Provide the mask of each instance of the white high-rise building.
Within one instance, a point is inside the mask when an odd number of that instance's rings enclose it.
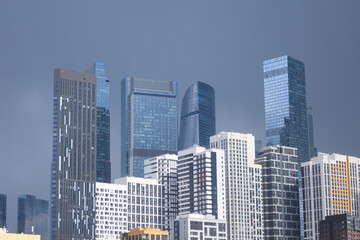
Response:
[[[128,210],[128,217],[127,222],[129,230],[137,228],[148,228],[146,227],[164,229],[164,224],[165,220],[163,204],[164,199],[163,197],[162,186],[157,180],[153,179],[149,179],[133,177],[125,177],[121,178],[115,179],[115,184],[118,184],[127,186],[128,200],[127,198]]]
[[[120,239],[120,233],[128,232],[127,215],[128,208],[127,201],[128,197],[127,192],[127,186],[125,185],[102,183],[96,182],[96,240],[113,240]]]
[[[226,219],[216,219],[214,215],[187,214],[179,215],[176,219],[171,222],[171,227],[173,234],[171,234],[171,240],[226,240],[227,238],[226,223]]]
[[[197,146],[183,150],[178,152],[178,186],[179,214],[187,214],[192,213],[205,214],[212,214],[218,219],[226,219],[225,181],[225,166],[224,151],[219,149],[205,149],[207,148]]]
[[[164,215],[165,219],[164,224],[164,230],[170,231],[170,221],[175,219],[178,214],[178,197],[177,174],[177,163],[178,159],[177,155],[170,154],[163,155],[148,159],[144,160],[144,178],[157,179],[162,186],[164,201]]]
[[[338,214],[349,213],[355,216],[360,216],[360,158],[337,154],[332,154],[318,153],[318,156],[313,158],[307,162],[301,163],[303,189],[304,209],[304,221],[305,239],[319,239],[319,221],[324,220],[326,216],[334,215]]]
[[[230,132],[222,132],[217,135],[210,137],[210,148],[217,148],[225,150],[225,172],[226,194],[226,208],[227,231],[229,240],[260,240],[264,239],[263,229],[263,215],[262,192],[262,181],[261,179],[262,169],[260,165],[254,163],[255,157],[255,140],[253,135]]]

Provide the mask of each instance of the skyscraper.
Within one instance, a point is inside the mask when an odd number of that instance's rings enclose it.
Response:
[[[300,240],[300,220],[299,197],[298,161],[297,156],[297,149],[283,146],[270,146],[259,149],[259,156],[254,162],[262,166],[263,205],[264,213],[264,240],[281,239],[285,239]]]
[[[308,133],[309,141],[308,139],[309,145],[309,157],[311,158],[317,156],[317,149],[315,147],[314,141],[313,124],[313,118],[312,109],[310,106],[308,109],[307,107],[307,111],[308,127]]]
[[[163,81],[134,78],[124,78],[121,84],[121,176],[125,176],[144,177],[144,160],[153,157],[165,154],[176,154],[178,145],[178,115],[177,92],[177,83],[170,81]]]
[[[331,154],[319,153],[318,156],[313,158],[309,161],[301,164],[303,184],[304,200],[304,223],[305,240],[319,240],[319,224],[321,220],[325,220],[325,216],[348,213],[356,217],[360,217],[360,158],[336,154]]]
[[[73,239],[95,239],[95,192],[96,170],[96,75],[55,68],[54,70],[53,139],[53,150],[51,170],[51,214],[52,240]]]
[[[106,64],[99,62],[95,62],[89,69],[86,73],[95,74],[97,79],[97,91],[96,95],[97,99],[96,122],[97,127],[96,144],[96,174],[97,182],[111,183],[111,173],[110,150],[110,117],[109,94],[109,90],[110,80],[106,76]]]
[[[264,61],[263,69],[264,73],[265,116],[266,132],[266,145],[280,145],[298,148],[298,157],[299,163],[309,160],[308,128],[307,115],[306,93],[305,82],[305,72],[304,63],[289,56],[282,56],[280,57]]]
[[[214,136],[216,132],[215,105],[215,92],[213,88],[209,85],[205,83],[198,81],[191,85],[187,90],[182,101],[181,110],[180,131],[179,146],[179,150],[187,149],[195,145],[201,146],[209,148],[209,142],[210,136]]]
[[[179,214],[185,214],[196,213],[206,215],[214,215],[218,219],[226,219],[225,179],[225,166],[224,151],[219,149],[207,149],[203,147],[195,146],[178,152],[178,192]]]
[[[255,140],[253,135],[230,132],[222,132],[210,138],[210,147],[225,150],[225,174],[226,204],[226,213],[227,231],[228,240],[241,239],[264,240],[263,229],[263,212],[262,189],[262,169],[261,165],[255,163]]]
[[[178,195],[177,176],[178,178],[177,170],[177,166],[178,156],[173,154],[167,154],[148,159],[145,160],[144,173],[144,178],[154,179],[158,180],[162,187],[164,198],[164,216],[163,220],[164,226],[164,230],[170,231],[170,221],[175,219],[178,214]]]
[[[0,228],[6,227],[6,218],[7,202],[7,196],[4,194],[0,194]]]
[[[41,235],[41,240],[48,240],[48,216],[49,202],[45,200],[37,199],[31,195],[20,195],[18,198],[18,202],[17,225],[17,232],[27,234],[34,234]]]

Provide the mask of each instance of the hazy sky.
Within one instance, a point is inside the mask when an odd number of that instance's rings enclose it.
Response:
[[[360,93],[359,73],[360,65],[360,1],[212,1],[208,0],[186,1],[24,1],[0,0],[0,193],[8,194],[8,227],[12,232],[16,231],[16,220],[17,196],[24,193],[31,194],[43,199],[50,199],[50,169],[52,145],[52,106],[53,68],[58,67],[80,71],[84,71],[95,61],[107,62],[107,74],[111,81],[111,155],[113,179],[120,176],[120,80],[126,76],[177,81],[179,86],[179,107],[186,88],[192,83],[199,80],[211,84],[216,90],[217,131],[234,131],[253,134],[264,141],[265,135],[262,60],[287,54],[305,63],[308,106],[313,106],[315,143],[320,152],[349,154],[360,158]]]

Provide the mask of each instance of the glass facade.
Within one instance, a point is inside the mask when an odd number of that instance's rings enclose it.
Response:
[[[17,232],[27,234],[34,234],[41,235],[41,240],[48,240],[48,216],[49,202],[45,200],[36,199],[35,196],[29,195],[19,195],[18,199]]]
[[[53,149],[51,169],[51,240],[74,239],[95,239],[95,193],[96,171],[96,95],[96,82],[97,80],[95,75],[56,68],[58,69],[54,69],[53,140]]]
[[[303,217],[302,188],[300,165],[303,162],[309,161],[308,125],[307,116],[306,90],[305,81],[305,68],[302,62],[289,56],[283,56],[264,61],[263,65],[264,77],[265,122],[266,132],[266,146],[279,145],[293,147],[298,149],[299,175],[299,189],[300,211],[300,220],[301,236],[303,239],[304,233],[304,221]]]
[[[121,175],[124,176],[144,177],[144,160],[153,157],[168,153],[176,153],[178,142],[178,115],[177,92],[177,82],[161,81],[133,78],[124,78],[121,84],[121,136]]]
[[[97,182],[111,183],[111,173],[110,150],[110,115],[109,98],[109,94],[110,80],[106,76],[106,64],[99,62],[95,62],[87,72],[96,75],[97,79],[97,107],[96,116],[97,120],[96,125],[97,125],[96,150],[96,156]]]
[[[312,109],[310,106],[307,110],[308,128],[308,133],[309,141],[308,139],[309,145],[309,158],[311,158],[317,156],[317,151],[314,145],[314,141],[313,124],[313,118]]]
[[[299,163],[304,162],[309,160],[308,130],[305,80],[305,71],[304,64],[298,60],[287,56],[284,56],[264,61],[264,83],[265,105],[266,140],[266,145],[280,145],[298,148],[298,157]]]
[[[215,92],[213,88],[209,85],[205,83],[198,81],[190,86],[187,90],[182,101],[181,112],[180,129],[179,150],[187,149],[195,145],[202,146],[209,148],[209,138],[216,134],[215,102]]]
[[[7,196],[3,194],[0,194],[0,228],[6,227],[6,218],[7,202]]]

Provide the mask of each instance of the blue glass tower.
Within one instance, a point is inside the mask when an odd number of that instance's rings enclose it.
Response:
[[[0,194],[0,228],[6,227],[6,218],[7,202],[7,196],[3,194]]]
[[[280,57],[264,61],[263,66],[264,76],[265,114],[266,136],[266,146],[279,145],[297,148],[299,167],[299,194],[300,216],[300,225],[301,237],[303,240],[304,234],[303,204],[302,199],[301,163],[309,160],[308,126],[307,115],[306,90],[305,83],[305,68],[302,62],[289,56],[282,56]]]
[[[96,153],[96,172],[97,182],[111,183],[111,173],[110,150],[110,118],[109,95],[109,90],[110,80],[106,76],[106,64],[99,62],[95,62],[90,68],[87,72],[96,75],[97,79],[97,109],[96,116],[97,120]]]
[[[18,233],[33,234],[41,235],[41,239],[48,240],[48,216],[49,202],[45,200],[36,199],[35,196],[29,195],[20,195],[18,198],[18,209],[17,222],[18,220],[17,231]]]
[[[121,83],[121,176],[125,176],[144,177],[144,161],[145,159],[169,153],[177,153],[178,139],[178,114],[177,91],[177,83],[170,81],[162,81],[133,78],[124,78]]]
[[[305,82],[305,71],[304,64],[298,60],[287,56],[284,56],[264,61],[264,83],[265,105],[266,145],[280,145],[298,148],[298,155],[299,163],[304,162],[309,160],[308,130],[307,113],[306,95]]]
[[[209,141],[210,137],[216,134],[215,102],[215,92],[213,88],[209,85],[205,83],[198,81],[191,85],[187,90],[184,96],[181,107],[180,129],[179,150],[186,149],[195,145],[202,146],[208,148],[209,146]]]

